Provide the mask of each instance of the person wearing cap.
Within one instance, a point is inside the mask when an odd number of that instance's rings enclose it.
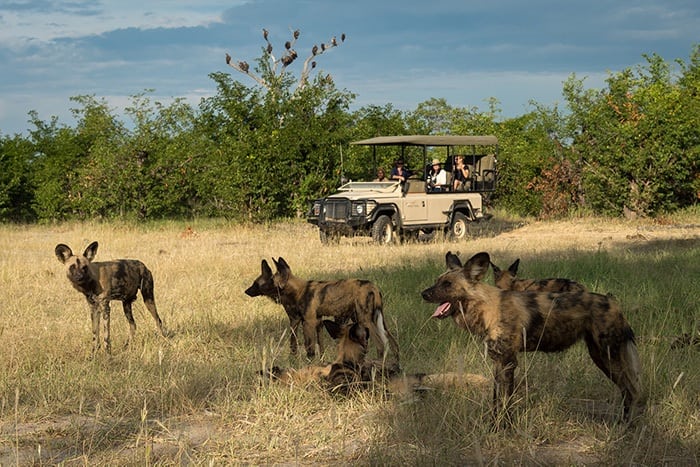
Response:
[[[403,183],[408,179],[410,175],[410,171],[404,167],[404,161],[401,159],[396,160],[390,176],[391,180],[397,180]]]
[[[427,182],[428,182],[428,186],[431,191],[442,191],[443,187],[447,184],[447,173],[442,167],[441,161],[437,159],[432,159],[432,165],[428,173]]]

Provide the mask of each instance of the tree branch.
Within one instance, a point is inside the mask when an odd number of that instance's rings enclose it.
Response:
[[[294,48],[300,35],[300,30],[291,30],[292,39],[284,43],[285,50],[284,54],[278,59],[273,54],[273,46],[269,39],[269,32],[262,28],[263,38],[267,44],[265,50],[271,64],[271,71],[274,76],[281,76],[292,63],[298,58],[298,54]],[[297,90],[303,89],[308,82],[308,78],[310,73],[316,66],[315,58],[330,49],[336,47],[345,40],[346,36],[343,32],[339,42],[334,35],[328,43],[321,43],[320,48],[317,44],[312,47],[310,55],[305,59],[300,77],[297,86]],[[239,72],[248,76],[269,91],[271,87],[270,83],[261,77],[250,71],[250,65],[245,61],[236,61],[226,52],[226,64]],[[280,67],[278,75],[278,67]]]

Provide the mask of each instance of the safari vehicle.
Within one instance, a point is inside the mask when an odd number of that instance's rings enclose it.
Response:
[[[404,182],[392,180],[379,182],[350,181],[342,185],[334,195],[312,201],[307,217],[307,221],[318,226],[322,243],[336,242],[342,236],[370,236],[378,243],[387,244],[424,235],[432,235],[439,231],[446,232],[451,239],[460,240],[467,237],[470,222],[475,222],[490,217],[484,213],[485,199],[495,190],[497,181],[497,163],[498,142],[496,136],[459,136],[408,135],[377,137],[353,142],[349,144],[371,147],[375,169],[379,150],[384,160],[391,155],[406,162],[413,174]],[[452,169],[457,155],[463,156],[470,173],[468,181],[460,191],[453,190]],[[429,161],[438,158],[448,174],[447,184],[436,188],[427,183]]]

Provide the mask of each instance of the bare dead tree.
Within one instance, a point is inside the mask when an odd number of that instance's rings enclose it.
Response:
[[[297,60],[298,56],[295,46],[300,34],[298,29],[291,31],[292,39],[285,42],[283,54],[277,59],[273,53],[274,48],[269,39],[269,31],[263,28],[262,32],[266,45],[265,51],[271,64],[270,70],[274,76],[280,76],[287,71],[287,67],[293,64]],[[304,61],[300,77],[297,86],[297,90],[303,89],[307,83],[309,75],[316,66],[316,58],[331,49],[344,42],[346,36],[344,32],[340,37],[340,41],[334,35],[329,42],[318,45],[314,44],[311,49],[310,54]],[[225,56],[227,64],[239,72],[248,76],[262,86],[269,90],[272,90],[272,85],[262,77],[251,71],[250,66],[246,61],[236,61],[227,52]],[[330,80],[330,74],[325,78]]]

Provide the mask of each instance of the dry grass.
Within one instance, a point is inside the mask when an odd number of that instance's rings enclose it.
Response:
[[[160,223],[143,226],[108,224],[65,224],[50,226],[1,226],[0,300],[0,464],[242,464],[485,464],[502,463],[585,464],[589,463],[692,464],[700,462],[699,348],[670,348],[673,336],[699,329],[700,217],[693,215],[661,224],[590,219],[543,223],[504,219],[474,228],[474,239],[458,244],[441,241],[380,248],[363,240],[343,240],[339,246],[321,247],[316,230],[301,222],[254,227],[212,222]],[[517,374],[522,381],[513,429],[493,432],[489,423],[490,391],[479,388],[431,393],[418,400],[401,401],[374,390],[347,398],[333,397],[316,388],[288,388],[260,381],[257,371],[270,365],[301,366],[306,362],[288,356],[287,321],[281,308],[265,298],[249,298],[242,292],[259,273],[261,259],[284,256],[296,275],[305,278],[363,277],[375,281],[384,292],[388,322],[401,345],[403,367],[409,372],[460,371],[489,375],[490,366],[479,343],[447,322],[430,321],[431,306],[422,302],[419,294],[444,268],[444,253],[450,249],[465,256],[488,250],[498,264],[506,266],[520,256],[522,276],[561,276],[580,280],[598,292],[612,292],[620,299],[639,338],[649,410],[632,428],[617,422],[618,392],[591,364],[582,345],[560,355],[524,354]],[[129,350],[121,348],[129,331],[118,301],[112,305],[113,355],[90,358],[90,322],[84,298],[71,288],[52,250],[59,242],[81,251],[91,240],[99,240],[98,261],[125,257],[140,258],[154,273],[157,306],[171,337],[161,338],[140,299],[134,307],[138,338]],[[326,360],[332,358],[332,344],[327,340]]]

